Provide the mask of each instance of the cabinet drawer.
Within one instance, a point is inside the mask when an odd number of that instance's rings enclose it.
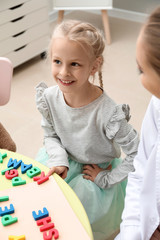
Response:
[[[69,9],[87,9],[85,8],[92,9],[104,9],[110,7],[111,9],[112,5],[112,0],[83,0],[79,1],[71,0],[54,0],[53,3],[54,10],[55,9],[64,9],[62,10]]]
[[[3,11],[0,12],[0,24],[3,24],[18,18],[34,11],[44,7],[46,6],[46,0],[40,0],[42,1],[37,0],[33,0],[31,1],[27,1],[23,3],[17,5],[13,8],[8,8],[7,10]]]
[[[48,42],[49,42],[48,36],[45,36],[41,38],[32,42],[20,49],[16,51],[14,51],[4,56],[10,59],[13,64],[14,68],[22,63],[23,63],[31,58],[31,56],[33,57],[45,51],[47,47],[45,46],[48,46]]]
[[[40,38],[45,35],[49,35],[49,29],[48,22],[45,22],[28,29],[27,30],[22,32],[17,35],[10,37],[9,38],[4,40],[0,42],[0,56],[3,56],[9,53],[10,52],[15,50],[35,40]],[[43,32],[42,30],[43,28]]]
[[[24,3],[28,1],[31,1],[29,0],[0,0],[0,10],[3,11],[9,8],[11,8],[20,4]]]
[[[45,21],[48,21],[48,13],[47,8],[43,8],[39,10],[31,13],[27,15],[23,16],[19,19],[16,20],[18,21],[12,21],[7,23],[3,25],[0,25],[0,41],[5,39],[9,37],[17,34],[35,25]],[[43,32],[43,29],[42,30]]]

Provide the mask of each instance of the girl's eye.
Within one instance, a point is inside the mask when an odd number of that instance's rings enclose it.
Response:
[[[72,66],[76,66],[76,67],[81,65],[77,64],[79,63],[73,62],[71,64]]]
[[[56,60],[56,58],[53,62],[57,64],[61,64],[61,61],[60,60]]]

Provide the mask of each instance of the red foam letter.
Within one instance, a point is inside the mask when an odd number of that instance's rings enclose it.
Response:
[[[44,232],[43,235],[43,239],[46,240],[52,240],[52,236],[54,236],[54,239],[58,239],[59,237],[59,233],[57,229],[52,229],[50,230],[49,231],[49,235],[47,235],[47,232]]]
[[[42,224],[45,226],[41,227],[40,226],[40,230],[41,232],[46,231],[52,228],[54,228],[54,223],[47,224],[50,222],[51,222],[51,217],[47,217],[42,219],[41,219],[37,221],[36,222],[38,226],[42,225]]]
[[[42,184],[43,183],[49,179],[49,177],[47,174],[46,177],[44,172],[41,172],[41,175],[36,177],[33,177],[34,182],[35,181],[37,181],[38,184]]]
[[[7,171],[5,172],[5,176],[7,179],[11,179],[18,176],[18,170],[14,169],[13,169],[9,171]]]

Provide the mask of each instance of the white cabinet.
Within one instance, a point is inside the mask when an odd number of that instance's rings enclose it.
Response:
[[[39,54],[43,53],[46,49],[48,44],[49,31],[48,12],[48,7],[47,0],[1,0],[0,3],[0,56],[6,57],[10,59],[14,67],[15,67],[28,60]]]
[[[111,42],[110,30],[109,25],[109,21],[108,17],[107,10],[112,8],[112,0],[82,0],[78,1],[74,0],[53,0],[53,7],[54,9],[59,11],[58,14],[58,22],[61,22],[63,19],[65,10],[89,10],[87,9],[101,10],[102,15],[102,19],[104,27],[105,34],[107,43],[110,44]]]

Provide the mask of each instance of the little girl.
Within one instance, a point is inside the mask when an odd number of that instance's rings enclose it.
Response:
[[[140,74],[140,79],[144,87],[153,95],[145,115],[142,126],[140,143],[137,156],[135,158],[134,163],[135,171],[129,174],[124,211],[122,217],[123,221],[121,225],[121,229],[120,233],[115,240],[160,240],[160,6],[151,15],[142,29],[138,38],[136,55],[138,67]]]
[[[127,177],[129,172],[134,170],[133,165],[133,159],[137,152],[138,142],[138,137],[137,133],[132,126],[128,124],[129,117],[129,107],[126,105],[117,105],[103,90],[102,74],[101,70],[103,62],[103,58],[102,54],[105,46],[105,43],[100,31],[90,24],[72,20],[60,24],[55,28],[50,45],[50,53],[52,64],[52,75],[58,85],[48,88],[45,83],[41,83],[37,88],[37,106],[42,115],[42,127],[44,130],[44,148],[36,159],[50,168],[49,175],[56,173],[60,175],[71,187],[75,192],[81,201],[86,211],[93,229],[95,239],[105,239],[118,229],[120,224],[122,210],[124,205],[125,183],[124,181]],[[98,71],[100,87],[92,84],[89,78],[94,76]],[[119,158],[121,154],[121,148],[126,155],[122,162]]]

